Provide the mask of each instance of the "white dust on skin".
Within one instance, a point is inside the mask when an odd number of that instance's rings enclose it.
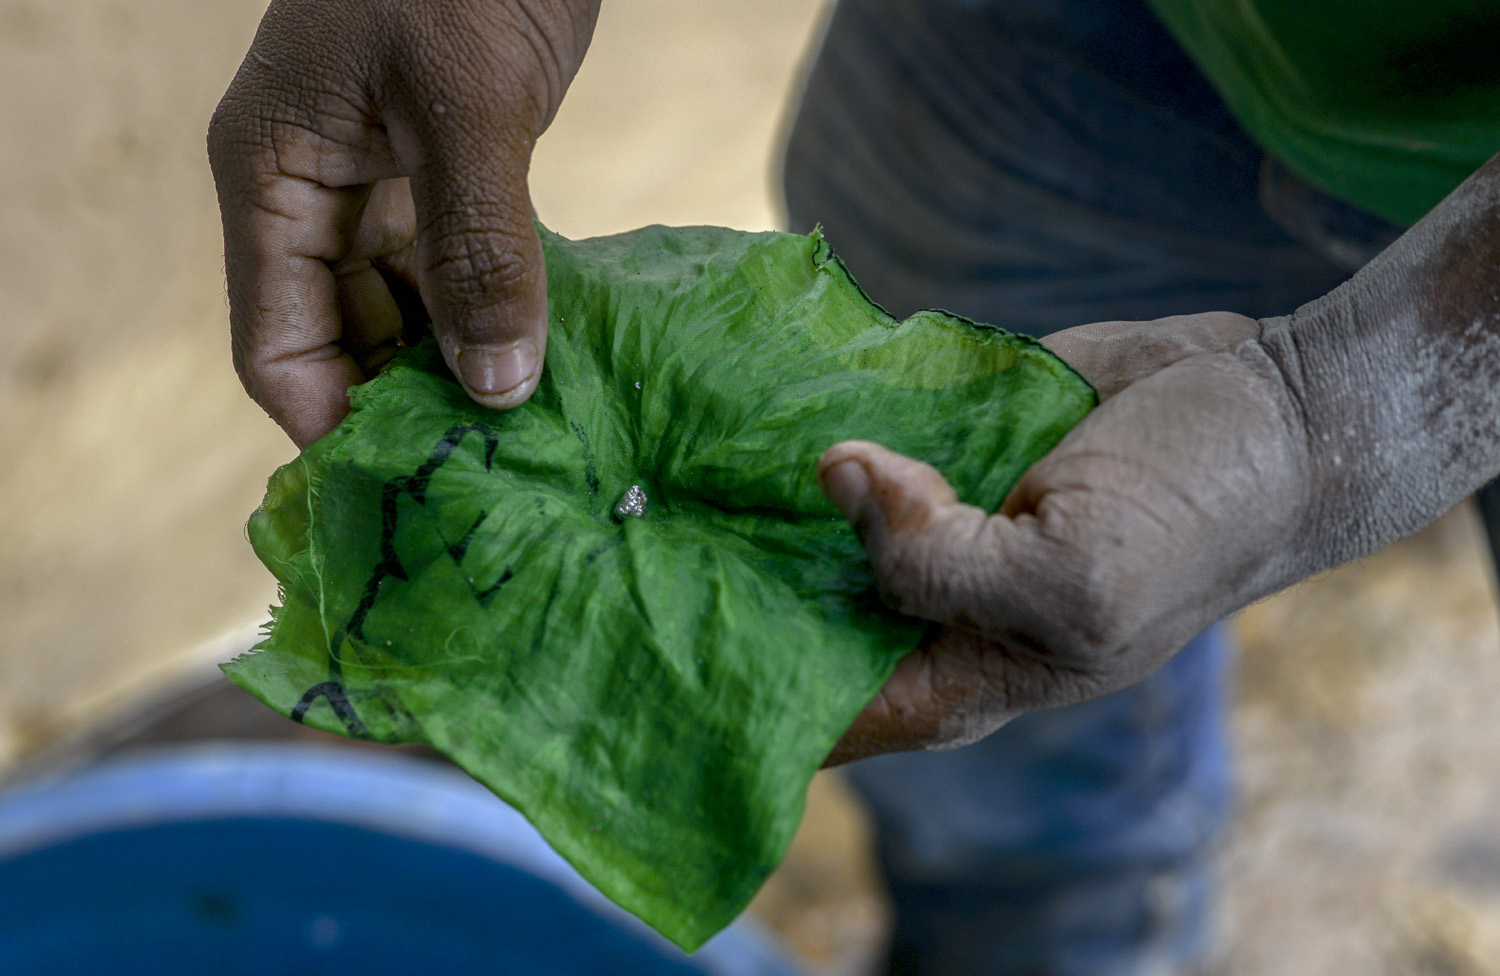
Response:
[[[1493,271],[1500,263],[1500,159],[1487,164],[1398,241],[1343,286],[1282,320],[1267,321],[1261,344],[1286,378],[1305,422],[1318,496],[1303,555],[1308,573],[1363,556],[1429,523],[1500,472],[1500,307]]]

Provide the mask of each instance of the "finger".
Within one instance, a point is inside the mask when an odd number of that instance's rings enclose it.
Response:
[[[425,331],[430,321],[419,299],[416,260],[416,216],[409,178],[382,181],[375,186],[365,212],[350,258],[368,258],[386,280],[393,297],[407,319],[407,327],[417,326]]]
[[[823,491],[860,534],[887,603],[900,612],[951,625],[972,627],[989,621],[976,620],[976,610],[983,600],[978,588],[994,554],[990,521],[983,510],[960,502],[950,485],[935,468],[870,442],[848,441],[830,447],[818,461],[817,472]]]
[[[407,180],[384,180],[373,187],[345,259],[332,267],[336,283],[341,332],[339,346],[355,360],[365,379],[374,375],[391,357],[407,335],[408,317],[414,314],[407,302],[408,290],[399,279],[410,255],[415,234],[415,214]],[[420,321],[411,324],[426,326],[425,313],[415,312]]]
[[[820,485],[861,536],[886,603],[901,612],[944,624],[918,652],[902,660],[883,690],[860,717],[829,761],[884,751],[962,744],[989,733],[1019,712],[1087,700],[1139,677],[1148,665],[1128,652],[1136,614],[1134,588],[1115,578],[1117,541],[1107,538],[1095,551],[1080,543],[1079,527],[1100,523],[1087,494],[1054,485],[1043,506],[1014,518],[991,516],[958,500],[939,472],[929,466],[869,442],[845,442],[828,449],[818,463]]]
[[[514,408],[530,396],[538,380],[545,350],[547,305],[545,265],[531,207],[527,178],[532,145],[541,125],[534,99],[520,84],[506,80],[514,76],[514,65],[489,63],[490,76],[479,81],[449,76],[441,69],[410,83],[430,103],[422,107],[398,105],[392,120],[392,139],[403,166],[409,173],[417,220],[415,276],[449,368],[477,402],[499,409]],[[485,58],[502,59],[501,53],[481,52]]]
[[[303,448],[333,428],[349,409],[345,390],[363,378],[357,364],[339,346],[342,331],[337,281],[328,263],[344,259],[358,237],[370,189],[363,185],[388,174],[393,162],[386,156],[336,142],[290,118],[264,77],[261,65],[249,57],[216,112],[209,133],[209,149],[224,230],[226,279],[235,367],[248,393]],[[268,88],[273,93],[269,104],[257,92]]]
[[[1056,487],[1046,490],[1045,510],[1013,517],[989,514],[959,500],[935,468],[870,442],[850,441],[832,446],[818,461],[818,474],[823,490],[860,534],[885,602],[897,611],[979,635],[1003,644],[1009,653],[1060,668],[1092,668],[1094,655],[1114,651],[1127,590],[1110,582],[1109,568],[1083,556],[1087,550],[1075,535],[1092,521],[1087,494]]]
[[[364,195],[320,186],[297,178],[277,176],[250,181],[250,188],[220,185],[226,247],[226,273],[235,366],[248,392],[300,447],[305,447],[336,426],[348,410],[346,390],[364,378],[357,365],[339,345],[342,330],[337,282],[326,261],[338,253],[342,228],[353,228]]]
[[[363,378],[373,376],[394,354],[400,342],[403,326],[402,315],[382,274],[367,261],[338,269],[335,274],[342,333],[340,347],[358,364]]]
[[[859,714],[824,762],[831,766],[890,752],[955,748],[993,733],[1021,711],[1004,698],[1008,683],[1001,672],[1010,666],[1003,648],[972,634],[949,628],[934,628],[920,648],[902,659],[878,694]]]
[[[399,200],[404,189],[334,188],[296,177],[281,175],[240,180],[253,188],[235,195],[230,185],[222,188],[226,251],[226,269],[236,367],[248,392],[301,448],[332,430],[348,411],[347,390],[370,376],[389,354],[369,358],[372,350],[392,342],[401,333],[403,317],[380,275],[364,257],[410,246],[414,221],[409,197]]]
[[[367,208],[354,254],[369,258],[371,264],[381,276],[401,319],[400,345],[414,345],[431,332],[431,318],[421,298],[418,281],[415,239],[416,217],[408,179],[385,181],[378,185]]]
[[[236,370],[249,393],[301,447],[332,429],[347,411],[346,388],[362,379],[358,365],[340,349],[339,287],[328,263],[346,260],[359,233],[371,183],[398,175],[382,129],[364,110],[356,89],[327,81],[357,77],[359,71],[331,49],[323,59],[310,60],[293,40],[318,33],[297,19],[325,8],[283,3],[269,8],[254,45],[215,112],[209,128],[208,146],[224,229],[227,286]],[[342,37],[358,31],[358,23],[337,24]]]
[[[446,182],[427,204],[431,218],[425,222],[418,239],[417,255],[420,290],[447,363],[473,399],[494,409],[510,409],[527,400],[539,382],[547,337],[547,301],[545,259],[531,214],[524,180],[495,193]],[[476,200],[483,193],[492,199]]]
[[[1147,321],[1111,321],[1088,324],[1050,334],[1041,340],[1043,344],[1079,372],[1095,387],[1101,398],[1113,396],[1133,383],[1189,356],[1205,352],[1222,352],[1259,335],[1259,323],[1255,320],[1229,312],[1213,312]]]
[[[388,260],[399,254],[410,253],[416,237],[416,214],[408,178],[380,180],[371,187],[361,213],[358,227],[345,255],[345,261],[376,260]]]
[[[885,752],[957,746],[989,734],[1016,714],[1060,695],[1071,697],[1079,683],[1066,665],[1043,661],[1046,640],[1037,629],[1038,614],[1053,606],[1043,573],[1034,578],[1016,569],[1041,563],[1048,555],[1029,530],[961,502],[936,468],[869,442],[852,441],[834,445],[818,460],[819,485],[861,535],[886,603],[901,612],[949,625],[935,630],[918,650],[904,658],[828,759],[831,764]]]

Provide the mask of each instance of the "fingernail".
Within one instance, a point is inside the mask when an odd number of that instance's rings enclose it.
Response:
[[[537,356],[535,345],[529,340],[523,339],[510,348],[498,351],[482,348],[459,349],[457,360],[461,379],[468,390],[477,395],[486,396],[498,396],[508,393],[524,383],[536,370]]]
[[[860,511],[870,487],[869,477],[862,463],[850,458],[824,470],[821,480],[824,491],[846,519],[853,521]]]

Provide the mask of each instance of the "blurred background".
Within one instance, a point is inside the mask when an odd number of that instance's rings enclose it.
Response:
[[[0,0],[0,550],[0,781],[38,763],[79,756],[212,680],[213,665],[249,647],[275,593],[271,578],[253,557],[241,528],[272,470],[295,455],[291,444],[242,393],[229,363],[218,218],[203,145],[208,117],[248,45],[264,5],[259,1]],[[1413,539],[1250,609],[1238,621],[1245,647],[1236,726],[1240,754],[1241,812],[1224,849],[1224,975],[1312,973],[1500,974],[1500,644],[1488,557],[1467,505]],[[712,223],[757,230],[777,226],[776,162],[781,121],[828,4],[806,0],[636,0],[605,4],[593,48],[555,124],[538,146],[532,186],[540,218],[568,237],[609,233],[648,223]],[[865,973],[878,953],[887,911],[868,867],[863,819],[834,775],[815,782],[805,826],[787,862],[753,907],[825,974]],[[244,709],[260,722],[259,706],[241,698],[217,699],[216,712]]]

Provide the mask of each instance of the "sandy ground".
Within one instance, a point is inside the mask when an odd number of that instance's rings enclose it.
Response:
[[[0,767],[0,773],[244,647],[274,593],[240,528],[274,466],[292,457],[291,446],[242,394],[228,364],[217,218],[201,140],[208,115],[248,43],[262,4],[233,0],[207,5],[180,0],[0,0],[0,378]],[[1246,648],[1236,728],[1241,757],[1241,815],[1224,848],[1223,976],[1324,972],[1453,976],[1500,973],[1500,642],[1490,580],[1473,519],[1466,508],[1404,544],[1249,610],[1239,622]],[[654,222],[773,227],[772,165],[784,100],[823,5],[802,0],[634,0],[606,5],[595,47],[555,126],[538,147],[533,190],[543,220],[574,237]],[[803,835],[755,907],[827,974],[864,973],[876,956],[887,913],[869,872],[860,813],[832,776],[816,782]]]
[[[1410,540],[1246,611],[1238,622],[1245,648],[1236,730],[1241,762],[1242,810],[1225,853],[1229,968],[1234,976],[1308,972],[1449,976],[1500,974],[1500,683],[1500,645],[1489,557],[1472,511],[1465,506]]]

